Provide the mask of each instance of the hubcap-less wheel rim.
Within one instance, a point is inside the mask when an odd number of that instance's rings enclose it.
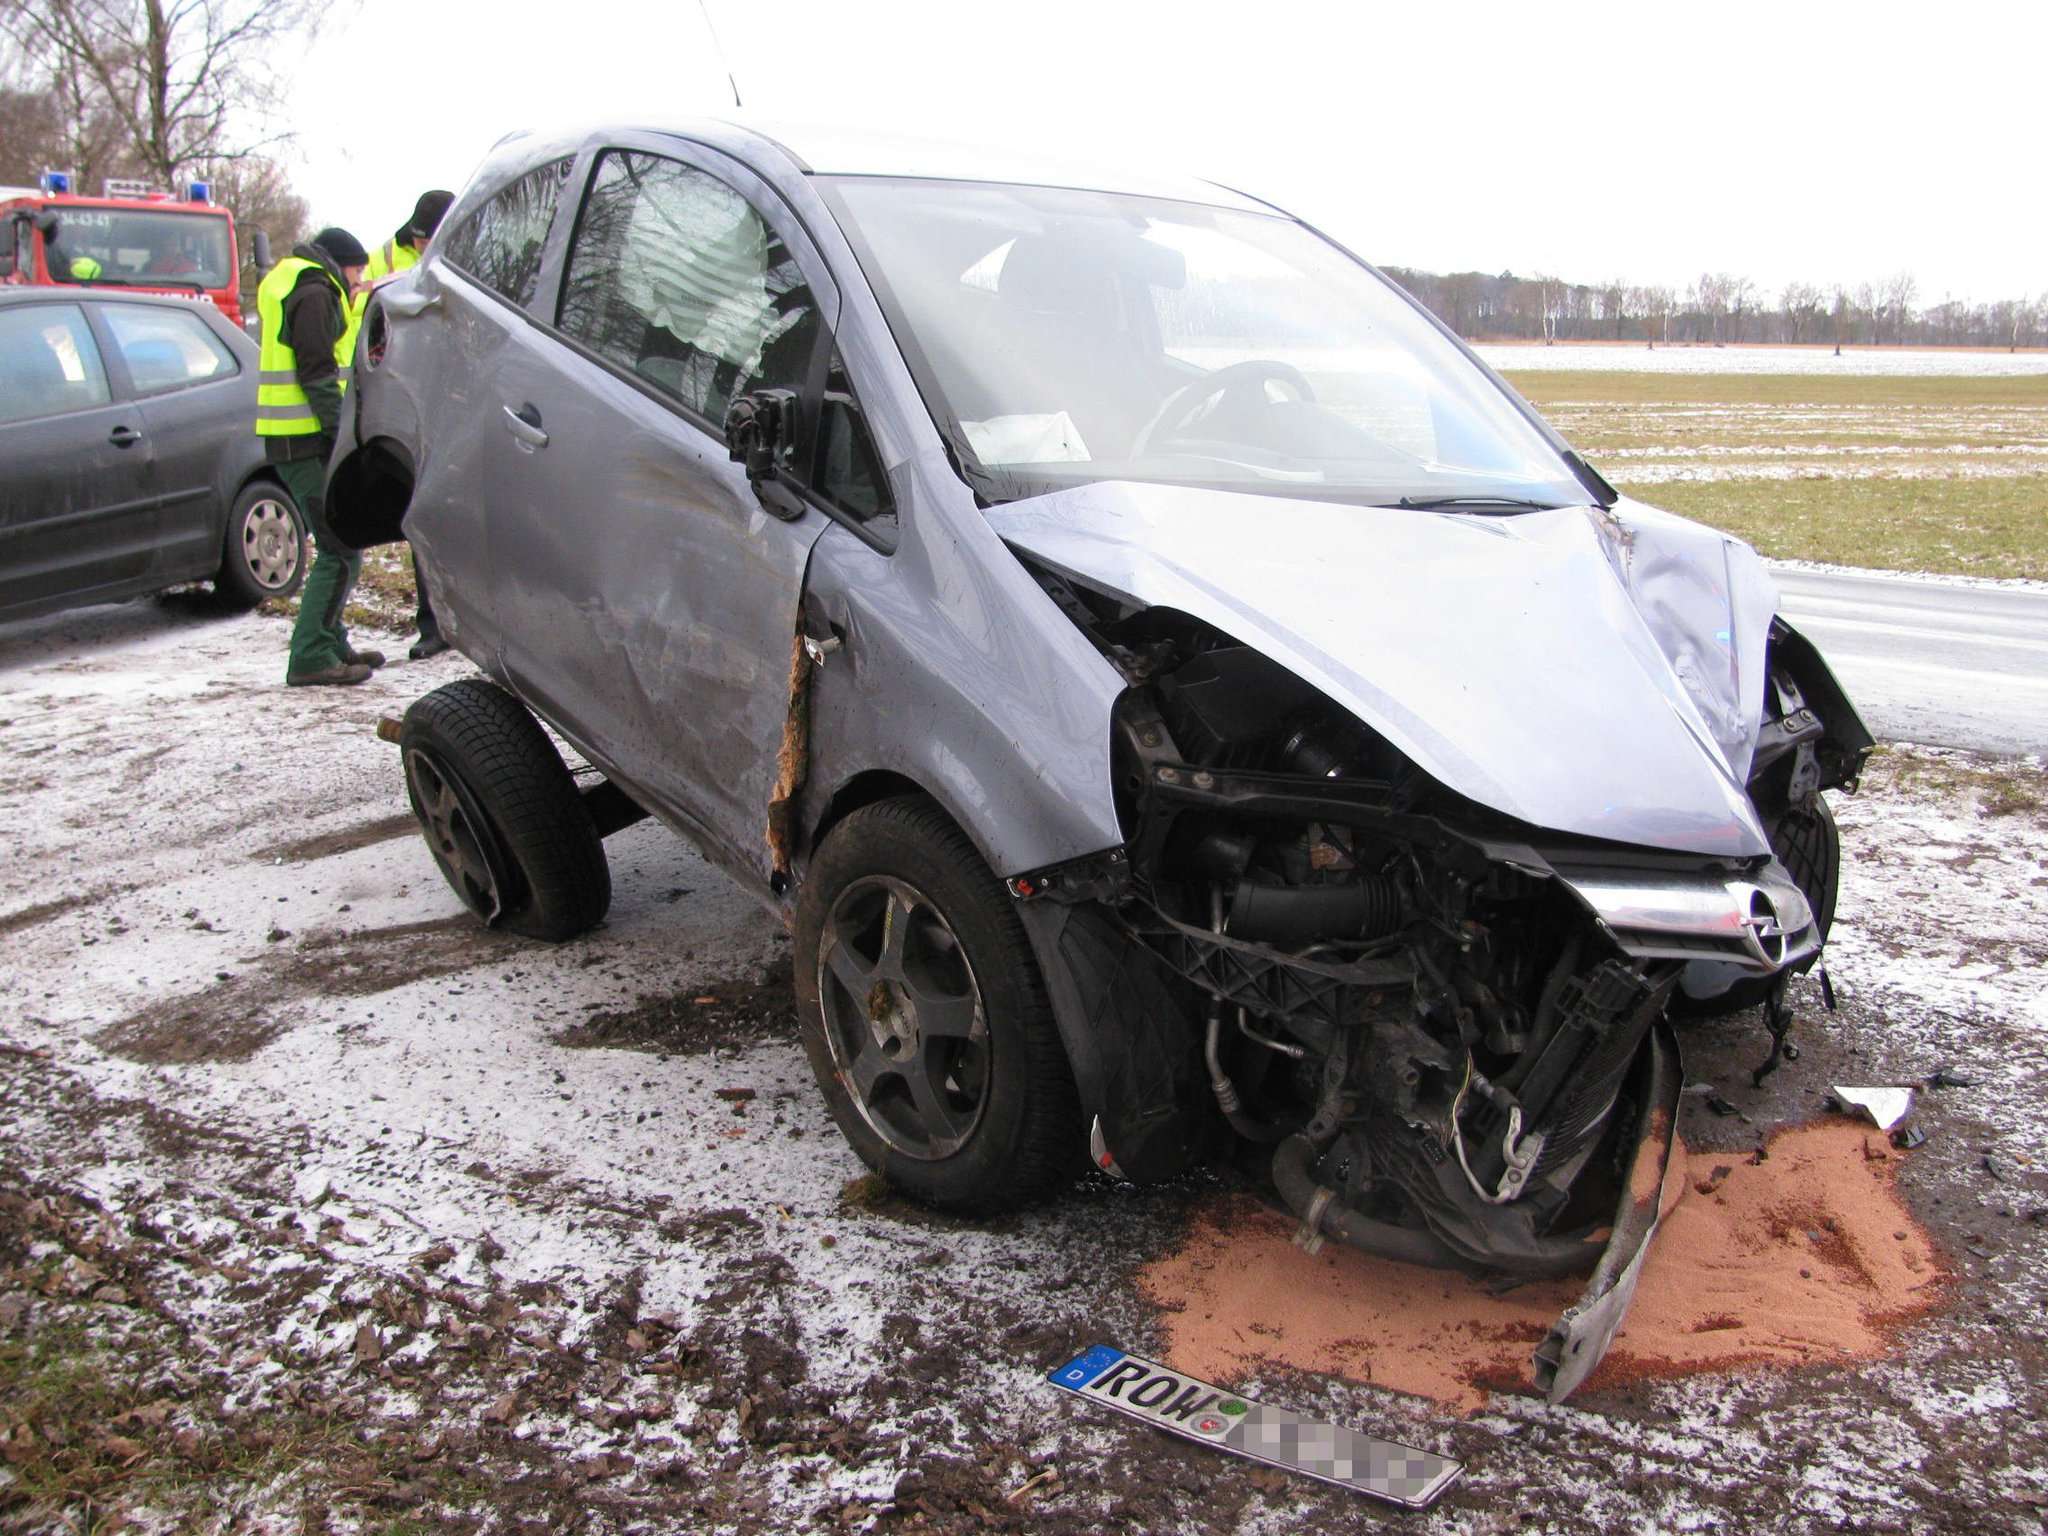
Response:
[[[405,753],[407,781],[431,851],[445,878],[467,907],[488,925],[503,912],[503,884],[495,843],[487,822],[458,780],[432,752],[416,746]]]
[[[259,501],[249,510],[242,527],[242,547],[247,567],[258,584],[267,590],[280,590],[289,584],[301,561],[301,544],[295,518],[283,504],[271,497]]]
[[[821,937],[818,982],[825,1033],[835,1072],[866,1125],[896,1152],[921,1161],[936,1161],[955,1154],[971,1136],[986,1112],[992,1065],[983,1000],[964,950],[943,915],[918,889],[894,877],[868,876],[850,883],[835,902]]]

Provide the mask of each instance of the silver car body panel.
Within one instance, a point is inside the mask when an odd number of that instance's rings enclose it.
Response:
[[[1736,858],[1766,855],[1769,846],[1743,786],[1760,716],[1763,652],[1775,596],[1755,554],[1735,541],[1626,502],[1611,512],[1571,508],[1500,517],[1356,506],[1149,484],[1106,483],[995,507],[985,515],[1007,542],[1074,579],[1133,603],[1181,610],[1266,653],[1368,723],[1433,777],[1465,796],[1539,828],[1630,844]]]

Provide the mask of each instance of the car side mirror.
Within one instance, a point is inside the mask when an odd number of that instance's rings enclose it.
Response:
[[[783,458],[799,438],[800,398],[794,390],[765,387],[734,399],[725,417],[725,436],[731,462],[742,464],[749,480],[766,510],[789,521],[801,516],[805,506],[781,468]]]
[[[273,265],[271,251],[267,231],[259,229],[253,232],[254,261],[257,268],[266,271]]]
[[[46,209],[34,213],[32,221],[35,229],[43,235],[46,244],[54,242],[58,239],[61,226],[59,214]]]

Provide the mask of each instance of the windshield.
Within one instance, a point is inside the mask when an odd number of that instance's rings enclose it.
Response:
[[[1101,192],[996,184],[837,176],[821,180],[908,357],[927,404],[978,490],[997,501],[1091,481],[1140,480],[1386,504],[1467,499],[1561,505],[1585,502],[1586,494],[1558,453],[1491,381],[1381,278],[1303,226],[1282,217]]]
[[[59,282],[129,284],[206,289],[226,288],[230,282],[228,221],[222,216],[178,212],[66,207],[56,210],[59,222],[56,238],[46,241],[45,257],[52,278]]]

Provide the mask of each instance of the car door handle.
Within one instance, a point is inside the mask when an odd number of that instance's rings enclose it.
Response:
[[[506,428],[527,452],[547,446],[550,437],[541,428],[540,412],[530,402],[515,410],[510,405],[503,407]]]
[[[123,448],[129,447],[142,439],[143,434],[127,425],[116,426],[110,433],[108,440],[112,445]]]
[[[380,295],[381,304],[389,312],[403,318],[414,318],[428,309],[439,305],[441,296],[437,293],[423,293],[415,289]]]

